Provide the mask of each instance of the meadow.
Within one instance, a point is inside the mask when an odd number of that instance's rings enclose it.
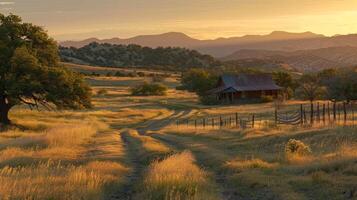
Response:
[[[198,104],[198,98],[195,94],[174,89],[180,84],[177,76],[169,77],[162,81],[169,89],[167,96],[135,97],[130,96],[129,88],[145,81],[150,81],[150,77],[121,77],[91,76],[86,79],[92,85],[94,96],[94,109],[85,111],[33,111],[21,106],[13,110],[10,117],[19,127],[0,133],[0,199],[130,199],[167,200],[248,199],[357,199],[357,127],[336,125],[305,127],[294,126],[270,127],[258,127],[244,130],[232,127],[209,129],[189,127],[177,127],[175,123],[178,119],[236,112],[240,114],[255,113],[263,115],[274,110],[274,103],[239,105],[205,106]],[[310,150],[306,153],[288,153],[287,144],[293,139],[300,141]],[[305,102],[291,101],[287,105],[296,107]],[[97,68],[84,67],[79,69],[88,72]],[[75,71],[81,66],[75,66]]]

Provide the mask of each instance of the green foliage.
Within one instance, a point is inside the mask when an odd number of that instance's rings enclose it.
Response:
[[[274,97],[272,96],[263,95],[262,97],[261,95],[261,101],[265,103],[273,102],[274,101]]]
[[[287,156],[292,155],[298,155],[303,156],[311,154],[311,150],[309,146],[305,144],[301,141],[300,140],[290,139],[286,145],[285,148],[285,152]]]
[[[136,45],[116,45],[92,43],[81,48],[70,48],[60,47],[60,54],[63,61],[69,61],[74,58],[94,65],[100,66],[123,67],[133,66],[168,69],[175,70],[180,70],[195,67],[211,67],[219,65],[219,62],[209,55],[203,55],[196,51],[182,48],[174,48],[170,47],[164,48],[161,47],[154,49],[147,47],[143,47]]]
[[[319,76],[321,80],[321,82],[327,89],[327,97],[330,99],[338,100],[343,101],[357,100],[357,72],[353,70],[341,70],[339,71],[331,69],[332,70],[327,70],[320,73]]]
[[[220,102],[215,95],[203,95],[205,96],[200,96],[199,99],[202,104],[207,105],[216,105],[220,104]]]
[[[181,82],[182,86],[187,90],[192,91],[190,92],[195,92],[199,95],[202,96],[206,95],[206,92],[214,87],[217,82],[218,78],[210,73],[202,69],[192,69],[185,73],[184,72]]]
[[[144,72],[139,72],[136,74],[140,77],[145,77],[146,76]]]
[[[118,72],[115,72],[114,76],[118,77],[122,77],[126,76],[126,74],[120,71],[116,71]]]
[[[298,88],[296,92],[297,96],[305,100],[313,101],[318,99],[322,99],[326,96],[327,92],[327,91],[326,87],[321,84],[321,80],[319,76],[316,74],[305,74],[300,78],[299,82],[300,86]]]
[[[283,90],[284,99],[288,99],[292,98],[295,90],[297,86],[297,84],[289,73],[285,72],[274,72],[273,74],[273,78],[276,84],[284,89]]]
[[[168,88],[164,85],[157,83],[148,83],[146,82],[142,84],[135,87],[131,88],[131,94],[134,96],[162,96],[166,95]]]
[[[14,106],[20,104],[25,104],[34,107],[43,106],[49,108],[54,105],[58,108],[86,108],[91,107],[91,92],[90,88],[84,81],[83,77],[66,69],[58,63],[59,60],[57,46],[54,40],[48,37],[47,33],[41,27],[26,23],[22,23],[21,18],[14,15],[5,16],[0,14],[0,108],[0,123],[9,123],[7,116],[10,109]]]

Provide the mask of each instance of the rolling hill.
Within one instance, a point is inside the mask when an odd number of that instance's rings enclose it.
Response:
[[[284,51],[253,50],[240,50],[228,56],[221,59],[221,60],[226,61],[238,60],[255,59],[272,60],[287,64],[289,66],[300,71],[317,71],[329,68],[339,68],[357,66],[357,47],[346,46],[344,47],[334,47],[317,49],[307,50],[302,50],[290,52]]]
[[[59,50],[62,61],[72,63],[106,67],[138,67],[171,70],[181,70],[189,68],[207,68],[220,65],[220,62],[214,58],[208,55],[203,55],[196,51],[182,48],[177,48],[168,47],[164,48],[160,47],[156,48],[144,47],[137,45],[123,45],[101,44],[94,42],[80,48],[74,48],[60,47]]]
[[[61,42],[60,45],[64,47],[71,47],[71,46],[79,48],[94,42],[100,43],[119,44],[125,45],[132,44],[154,48],[161,47],[179,47],[193,49],[205,54],[211,55],[215,57],[225,57],[237,51],[245,49],[254,49],[274,51],[293,51],[317,49],[348,46],[357,47],[357,34],[345,35],[338,35],[330,37],[309,32],[299,33],[292,33],[280,31],[275,31],[267,35],[248,35],[240,37],[220,38],[213,40],[200,40],[192,38],[182,33],[174,32],[167,33],[156,35],[149,35],[139,36],[127,39],[122,39],[118,38],[99,40],[101,39],[92,38],[81,41],[69,41]]]

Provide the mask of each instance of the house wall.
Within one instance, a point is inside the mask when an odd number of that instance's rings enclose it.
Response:
[[[220,100],[223,102],[233,102],[238,100],[247,99],[258,99],[265,95],[266,96],[272,96],[277,99],[279,92],[278,90],[267,90],[265,91],[250,91],[244,92],[226,93],[222,93],[217,96],[219,100]]]

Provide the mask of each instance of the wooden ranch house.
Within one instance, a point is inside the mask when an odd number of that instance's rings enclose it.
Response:
[[[263,74],[240,74],[238,75],[224,75],[220,77],[218,82],[216,88],[209,91],[210,95],[216,95],[217,99],[223,102],[230,103],[238,102],[241,100],[258,99],[264,96],[272,96],[273,98],[277,98],[282,88],[276,85],[273,80],[271,75]]]

